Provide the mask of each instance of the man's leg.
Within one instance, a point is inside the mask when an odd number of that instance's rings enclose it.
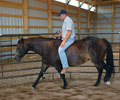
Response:
[[[59,47],[58,51],[61,62],[63,68],[61,72],[61,74],[64,74],[67,70],[69,66],[68,63],[67,57],[65,51],[74,41],[73,39],[72,41],[70,41],[66,42],[64,47]]]

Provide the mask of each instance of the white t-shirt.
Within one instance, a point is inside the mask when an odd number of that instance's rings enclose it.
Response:
[[[72,32],[71,36],[68,38],[75,38],[74,24],[72,20],[68,15],[64,20],[62,27],[62,39],[64,39],[66,35],[68,30],[71,30]]]

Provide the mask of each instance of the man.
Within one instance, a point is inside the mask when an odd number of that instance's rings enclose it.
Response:
[[[61,37],[62,35],[62,42],[60,46],[59,47],[58,51],[61,62],[63,69],[62,68],[61,74],[65,74],[65,73],[67,70],[69,66],[68,63],[67,57],[65,51],[70,45],[74,43],[75,39],[74,24],[72,20],[68,15],[67,17],[67,13],[65,9],[64,11],[63,8],[58,15],[59,17],[60,15],[60,18],[63,22],[62,28],[62,32],[58,35],[55,35],[55,39],[57,37]]]

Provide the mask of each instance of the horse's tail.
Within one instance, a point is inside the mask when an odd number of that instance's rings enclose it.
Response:
[[[113,58],[113,54],[112,47],[109,41],[105,39],[103,39],[103,40],[107,47],[107,52],[106,63],[109,67],[110,68],[109,71],[111,73],[109,73],[111,77],[112,73],[114,78],[114,76],[115,70]]]

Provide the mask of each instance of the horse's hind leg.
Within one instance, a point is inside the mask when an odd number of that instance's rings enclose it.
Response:
[[[96,83],[95,82],[94,86],[98,86],[100,83],[103,70],[102,68],[96,67],[98,72],[98,77]]]
[[[42,64],[42,67],[37,79],[32,86],[31,89],[34,89],[38,83],[41,77],[43,77],[44,73],[45,73],[49,66],[45,64]]]
[[[100,79],[101,80],[100,78],[102,74],[102,72],[104,68],[106,70],[105,77],[104,77],[104,82],[109,85],[111,83],[109,81],[111,76],[110,74],[110,69],[109,66],[106,65],[103,60],[101,63],[98,63],[99,66],[100,66],[100,68],[97,68],[99,74],[98,74],[98,78],[97,81]],[[95,84],[96,86],[98,86]],[[96,83],[97,83],[97,82]],[[98,85],[99,85],[99,84]]]
[[[103,70],[103,64],[102,66],[103,58],[102,54],[103,56],[102,52],[101,54],[96,53],[94,50],[91,50],[91,60],[96,66],[98,73],[98,77],[96,83],[95,82],[94,86],[98,86],[100,83]]]
[[[108,65],[104,63],[103,62],[103,66],[106,71],[104,79],[104,82],[109,85],[111,83],[109,81],[111,77],[111,76],[110,72],[111,74],[111,69],[109,67],[109,65]]]
[[[64,89],[66,89],[67,85],[67,80],[66,82],[65,74],[62,74],[60,73],[62,69],[62,66],[57,66],[55,67],[56,69],[59,73],[64,83],[65,84],[61,87]]]

